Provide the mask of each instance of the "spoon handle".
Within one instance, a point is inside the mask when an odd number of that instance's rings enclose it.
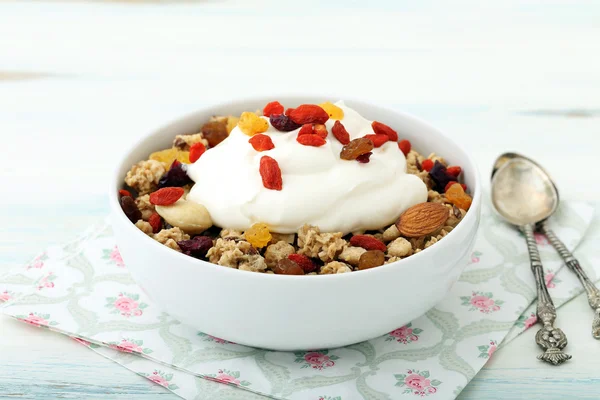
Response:
[[[562,242],[547,225],[547,223],[543,222],[540,227],[540,232],[544,234],[563,259],[568,267],[570,269],[575,273],[586,291],[588,298],[588,302],[591,308],[594,309],[595,313],[594,319],[592,325],[592,334],[595,339],[600,339],[600,291],[589,278],[585,272],[581,267],[578,261]]]
[[[534,235],[535,224],[528,224],[520,227],[525,236],[529,253],[531,268],[536,281],[537,297],[537,315],[538,321],[542,323],[543,327],[536,333],[536,343],[546,351],[540,355],[537,358],[554,365],[560,364],[570,359],[572,357],[562,351],[567,344],[567,339],[563,331],[553,326],[556,316],[556,309],[548,292],[544,278],[543,268]]]

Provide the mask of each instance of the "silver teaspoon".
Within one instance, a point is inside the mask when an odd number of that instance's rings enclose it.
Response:
[[[538,225],[538,230],[545,235],[566,263],[567,267],[575,273],[585,290],[588,298],[588,302],[590,306],[594,311],[594,316],[592,324],[592,336],[596,339],[600,339],[600,291],[589,278],[576,259],[563,243],[548,226],[547,222],[544,221]],[[552,185],[557,204],[559,197],[558,189],[548,173],[538,164],[534,161],[522,155],[515,153],[505,153],[496,160],[494,165],[492,175],[508,161],[515,158],[520,158],[528,161],[538,166],[541,171],[546,175],[548,180]]]
[[[534,235],[536,224],[545,220],[556,211],[558,199],[554,194],[553,187],[546,174],[536,165],[523,158],[512,158],[499,168],[492,177],[492,202],[495,209],[503,218],[513,225],[518,226],[525,236],[529,254],[532,272],[535,278],[537,293],[537,316],[544,326],[536,333],[536,343],[546,351],[537,358],[554,365],[558,365],[568,360],[572,357],[562,351],[567,344],[567,338],[563,331],[553,326],[556,318],[556,310],[545,284],[543,268]]]

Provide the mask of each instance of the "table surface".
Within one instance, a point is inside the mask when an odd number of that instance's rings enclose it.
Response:
[[[591,1],[570,0],[545,2],[506,0],[502,2],[457,1],[450,7],[434,2],[334,0],[324,5],[317,0],[289,3],[271,0],[247,1],[192,1],[172,3],[157,1],[40,2],[0,1],[0,136],[2,140],[0,215],[0,273],[23,263],[48,244],[67,240],[107,213],[107,177],[121,151],[139,135],[185,112],[209,103],[246,95],[281,93],[318,93],[357,97],[405,110],[432,122],[464,145],[474,156],[483,176],[488,177],[494,158],[503,151],[516,150],[539,160],[555,176],[564,199],[600,200],[596,177],[600,127],[600,5]],[[172,394],[65,338],[0,316],[0,398],[96,398],[134,399],[176,398]],[[582,295],[560,309],[560,324],[568,330],[573,361],[556,369],[535,360],[534,331],[528,331],[496,354],[461,394],[459,399],[554,398],[599,398],[600,344],[589,336],[590,311]]]

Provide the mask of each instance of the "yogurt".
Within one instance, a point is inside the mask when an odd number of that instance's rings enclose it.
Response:
[[[305,224],[316,226],[323,232],[339,232],[348,233],[353,231],[379,229],[391,224],[409,207],[427,201],[427,187],[417,176],[406,173],[406,159],[396,142],[386,142],[383,146],[374,149],[368,163],[340,159],[340,152],[343,146],[330,132],[335,120],[330,119],[325,124],[329,133],[326,144],[320,147],[304,146],[296,141],[298,130],[287,132],[279,132],[269,124],[269,129],[262,134],[271,136],[275,149],[258,153],[248,142],[249,138],[237,126],[223,142],[206,152],[188,168],[188,174],[195,183],[187,197],[191,201],[204,205],[209,212],[215,225],[224,228],[245,230],[257,222],[266,223],[272,232],[293,233]],[[374,133],[370,121],[362,117],[358,112],[345,106],[342,101],[335,104],[344,111],[344,118],[340,120],[350,135],[350,140]],[[267,154],[277,161],[281,170],[283,186],[281,191],[265,189],[259,171],[260,158]]]

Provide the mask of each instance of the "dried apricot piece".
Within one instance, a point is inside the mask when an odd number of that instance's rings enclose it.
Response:
[[[362,138],[358,138],[351,141],[341,149],[340,158],[346,160],[354,160],[358,157],[362,155],[372,151],[374,147],[373,142],[369,139],[364,137]]]
[[[280,115],[284,113],[284,107],[278,101],[274,101],[269,103],[264,107],[263,111],[263,115],[267,117],[269,117],[273,115]]]
[[[305,104],[297,107],[298,108],[293,109],[287,113],[290,119],[299,124],[324,124],[329,118],[329,114],[319,106],[310,104]]]
[[[401,140],[403,141],[398,142],[398,147],[406,157],[411,150],[411,145],[410,141],[406,140]]]
[[[243,133],[250,136],[267,131],[269,125],[267,121],[259,116],[255,113],[251,112],[243,112],[238,122],[238,126]]]
[[[260,161],[259,171],[261,176],[264,187],[271,190],[282,190],[282,180],[281,171],[278,164],[276,160],[268,156],[263,156]]]
[[[245,238],[253,247],[257,248],[261,248],[267,245],[271,241],[272,236],[268,227],[265,223],[256,223],[251,226],[245,233]]]
[[[197,161],[200,157],[206,150],[206,148],[203,143],[199,142],[194,144],[190,147],[189,155],[189,159],[191,163],[193,163]]]
[[[454,184],[459,184],[459,182],[455,181],[450,181],[445,187],[444,192],[445,192]],[[465,192],[466,192],[467,188],[466,184],[460,184]]]
[[[303,145],[308,146],[318,147],[322,146],[326,144],[326,140],[319,136],[320,135],[312,134],[306,134],[304,135],[299,135],[297,138],[297,142]]]
[[[165,168],[169,169],[172,164],[176,160],[183,163],[190,164],[189,153],[190,152],[181,150],[174,148],[170,148],[150,154],[149,159],[158,161],[162,162]]]
[[[344,118],[344,113],[342,109],[334,104],[330,102],[326,102],[319,105],[328,114],[330,119],[336,120],[340,120]]]
[[[398,137],[397,132],[393,130],[393,129],[386,125],[377,121],[373,121],[371,125],[373,129],[375,134],[386,134],[389,138],[390,141],[394,141],[396,142],[398,141]]]
[[[379,148],[380,147],[384,144],[389,141],[389,137],[387,135],[381,134],[370,134],[363,136],[366,138],[370,139],[373,143],[375,148]]]
[[[262,134],[257,134],[250,138],[248,142],[250,143],[255,150],[260,152],[270,150],[275,147],[270,137],[266,135]]]
[[[466,194],[464,190],[460,184],[454,185],[453,183],[448,189],[445,194],[446,199],[457,207],[465,210],[469,209],[472,203],[472,197]]]
[[[350,138],[349,134],[342,123],[339,121],[335,121],[335,122],[332,128],[332,134],[335,136],[338,141],[344,145],[346,145],[350,142]]]

